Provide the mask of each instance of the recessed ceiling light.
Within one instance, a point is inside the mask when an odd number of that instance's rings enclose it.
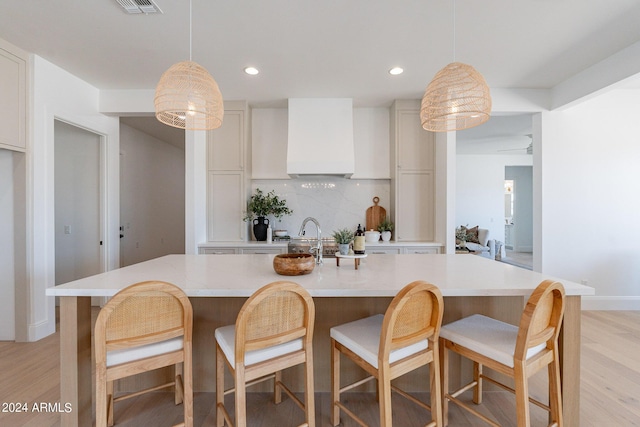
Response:
[[[398,75],[403,73],[403,68],[399,67],[394,67],[389,70],[389,74],[394,75]]]
[[[250,75],[256,75],[260,72],[259,71],[257,68],[253,67],[247,67],[244,69],[245,73],[246,73]]]

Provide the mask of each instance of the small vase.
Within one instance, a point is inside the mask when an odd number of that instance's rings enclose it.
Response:
[[[259,217],[253,220],[253,229],[254,235],[257,241],[267,241],[267,229],[269,225],[269,220],[264,217]]]
[[[349,246],[351,246],[347,243],[348,244],[340,244],[338,245],[339,249],[339,253],[342,255],[348,255],[349,253]]]
[[[391,237],[391,231],[384,231],[381,233],[381,237],[384,242],[389,242]]]

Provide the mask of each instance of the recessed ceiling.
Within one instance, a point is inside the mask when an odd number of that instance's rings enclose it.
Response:
[[[393,99],[420,98],[426,86],[437,71],[454,59],[453,0],[327,0],[247,0],[241,1],[193,0],[192,58],[209,70],[217,81],[226,100],[247,100],[251,106],[281,105],[290,97],[352,97],[356,106],[387,106]],[[603,59],[640,40],[640,2],[633,0],[457,0],[455,22],[455,60],[471,64],[482,73],[492,88],[550,88]],[[0,38],[48,60],[100,89],[153,89],[169,65],[189,58],[189,3],[185,0],[156,0],[163,14],[126,14],[115,0],[0,1]],[[260,75],[250,77],[242,71],[248,64],[260,68]],[[401,76],[390,76],[388,70],[396,65],[406,70]]]

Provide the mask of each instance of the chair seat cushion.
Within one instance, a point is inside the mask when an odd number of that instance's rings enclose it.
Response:
[[[499,362],[509,367],[514,367],[514,354],[518,330],[516,326],[481,315],[476,314],[442,326],[440,332],[440,337],[446,339]],[[543,343],[527,350],[527,359],[531,358],[545,348],[547,344]]]
[[[114,350],[107,352],[106,362],[106,366],[109,367],[132,361],[139,360],[149,357],[168,353],[179,350],[183,348],[183,337],[177,337],[168,340],[127,349],[118,350]]]
[[[487,252],[491,249],[487,246],[483,246],[477,243],[470,242],[466,242],[465,247],[471,251],[478,252]]]
[[[330,331],[330,336],[335,340],[352,351],[375,368],[378,369],[378,355],[381,330],[384,317],[382,314],[378,314],[334,327]],[[429,347],[426,339],[408,346],[391,351],[389,359],[390,364],[423,350]]]
[[[296,351],[303,349],[303,339],[301,338],[281,344],[263,349],[250,351],[245,354],[245,366],[248,366]],[[215,337],[229,363],[233,366],[235,365],[235,325],[229,325],[215,329]]]

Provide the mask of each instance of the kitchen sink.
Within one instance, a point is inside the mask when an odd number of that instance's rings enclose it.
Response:
[[[288,253],[310,253],[310,249],[313,247],[317,247],[318,240],[314,238],[294,237],[290,239],[288,246]],[[323,257],[335,257],[335,254],[338,250],[338,246],[333,238],[322,238],[323,252]]]

